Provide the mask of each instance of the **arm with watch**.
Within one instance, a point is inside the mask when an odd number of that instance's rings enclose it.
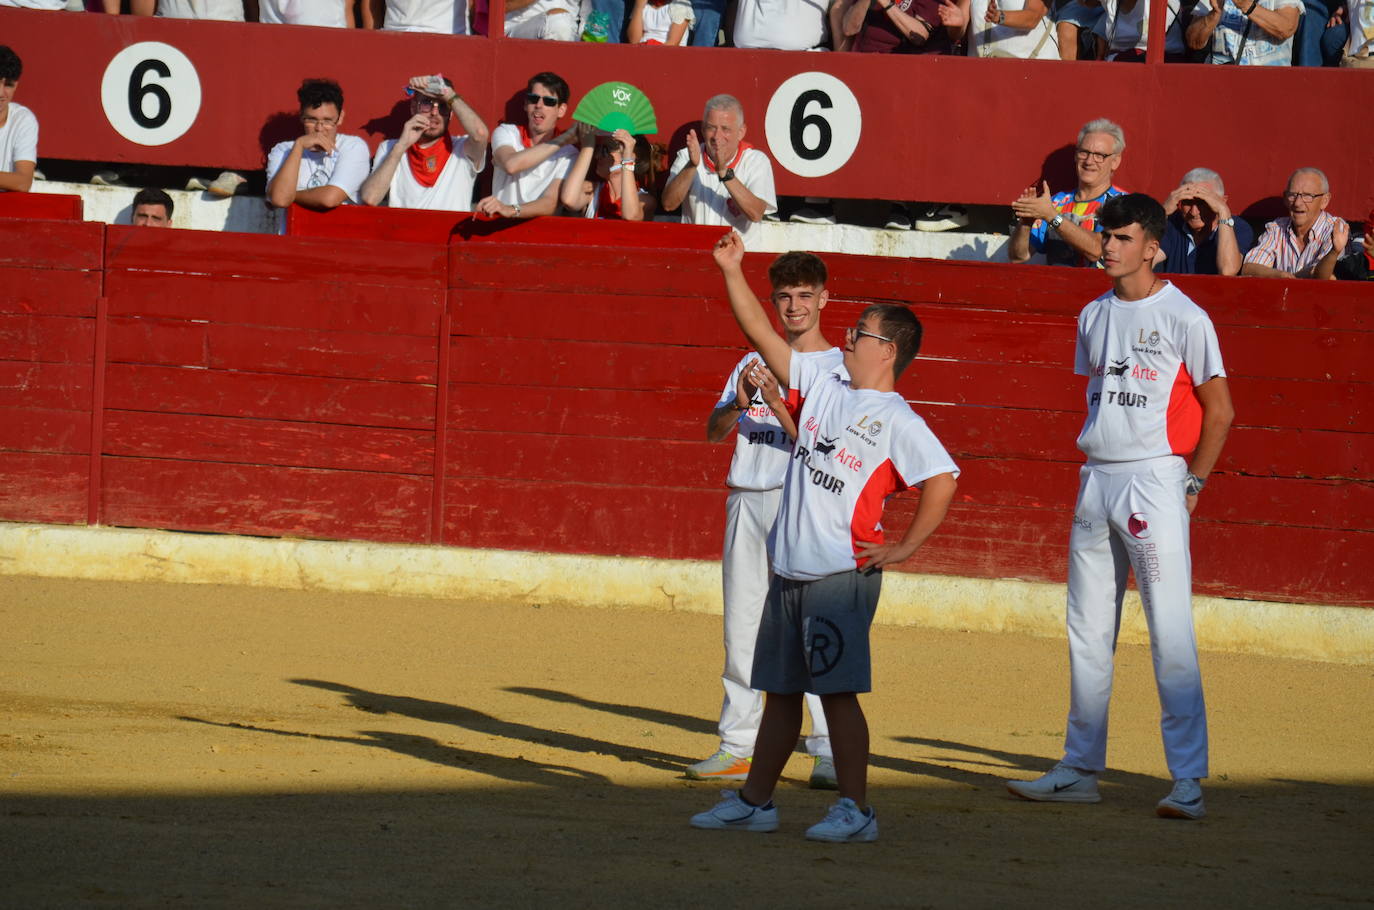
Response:
[[[767,209],[767,203],[752,192],[738,177],[732,168],[727,167],[716,171],[718,177],[736,205],[751,222],[761,222]]]
[[[1195,388],[1195,393],[1203,409],[1202,424],[1199,439],[1189,464],[1185,487],[1187,508],[1190,514],[1194,511],[1199,494],[1205,486],[1207,477],[1215,467],[1235,416],[1227,379],[1223,376],[1215,376]]]
[[[1021,10],[1006,10],[1001,8],[996,0],[989,0],[984,20],[995,25],[1027,31],[1037,26],[1048,12],[1043,0],[1026,0]]]
[[[1019,223],[1013,230],[1010,250],[1012,262],[1024,262],[1032,250],[1030,244],[1031,229],[1037,220],[1044,222],[1046,232],[1055,231],[1064,242],[1088,262],[1096,262],[1102,255],[1101,237],[1098,233],[1085,229],[1067,218],[1057,207],[1047,181],[1042,180],[1040,188],[1030,187],[1012,204],[1013,212]],[[1024,254],[1025,258],[1018,258],[1018,254]]]

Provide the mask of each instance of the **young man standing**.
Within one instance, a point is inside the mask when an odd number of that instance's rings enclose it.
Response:
[[[1087,417],[1077,445],[1086,454],[1070,537],[1067,618],[1071,671],[1071,698],[1063,760],[1036,781],[1007,781],[1011,793],[1031,801],[1099,802],[1097,776],[1105,768],[1107,727],[1114,653],[1128,568],[1134,571],[1149,629],[1161,709],[1161,733],[1174,788],[1157,806],[1159,816],[1195,820],[1205,813],[1199,780],[1209,774],[1205,708],[1192,619],[1189,517],[1226,440],[1234,414],[1216,333],[1206,313],[1170,283],[1154,276],[1152,267],[1164,229],[1164,208],[1145,194],[1130,194],[1108,200],[1100,212],[1104,266],[1114,288],[1085,307],[1079,319],[1074,372],[1087,377]]]
[[[25,192],[30,190],[36,168],[37,148],[39,130],[37,118],[28,108],[13,101],[23,69],[21,58],[8,46],[0,45],[0,191]]]
[[[797,427],[779,401],[784,392],[752,351],[736,364],[707,423],[707,441],[721,442],[737,427],[735,450],[728,476],[727,520],[722,565],[724,605],[724,697],[719,724],[720,742],[718,752],[686,769],[687,777],[697,779],[743,780],[747,777],[763,710],[763,693],[750,685],[756,640],[771,577],[766,540],[778,510],[784,476]],[[780,255],[769,268],[772,298],[788,346],[798,360],[813,360],[821,371],[843,368],[843,352],[827,343],[819,328],[821,313],[828,300],[826,266],[819,257],[802,251]],[[819,697],[808,694],[806,702],[812,718],[812,735],[806,739],[808,752],[813,758],[811,787],[834,790],[836,783],[829,737]]]
[[[572,145],[578,134],[577,123],[561,133],[556,133],[558,120],[566,115],[570,90],[565,80],[551,72],[542,72],[530,78],[523,98],[527,124],[499,124],[492,134],[493,194],[481,200],[474,210],[482,214],[510,218],[524,218],[554,214],[559,201],[562,181],[578,151]]]
[[[922,327],[907,307],[893,304],[872,304],[847,334],[843,360],[849,379],[797,355],[775,331],[750,290],[742,270],[743,239],[733,231],[718,243],[713,254],[723,273],[734,317],[779,382],[789,386],[799,434],[788,463],[780,508],[769,542],[774,574],[756,644],[752,685],[767,694],[753,761],[742,790],[728,791],[716,806],[691,818],[694,828],[776,831],[778,813],[770,798],[800,733],[803,692],[819,694],[830,731],[840,797],[823,820],[807,830],[807,838],[830,842],[867,842],[877,839],[876,814],[865,805],[869,733],[858,695],[871,690],[868,632],[876,608],[884,567],[910,558],[941,522],[952,498],[958,469],[925,423],[894,390],[896,380],[919,351]],[[915,517],[900,542],[885,542],[880,520],[886,496],[917,485],[924,487]]]

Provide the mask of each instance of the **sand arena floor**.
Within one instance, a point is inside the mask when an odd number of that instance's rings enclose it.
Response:
[[[719,701],[720,618],[695,614],[539,607],[210,586],[100,583],[16,577],[0,580],[0,905],[7,907],[857,906],[918,907],[1359,906],[1374,900],[1374,668],[1205,653],[1213,748],[1207,819],[1196,823],[1157,820],[1152,805],[1167,792],[1148,651],[1124,646],[1119,655],[1110,770],[1099,806],[1034,805],[1009,798],[1000,780],[1039,773],[1059,755],[1066,698],[1065,643],[1026,637],[875,627],[876,692],[865,700],[874,738],[870,796],[880,815],[879,843],[826,847],[800,837],[834,797],[805,789],[806,759],[797,755],[777,795],[783,828],[773,836],[692,831],[686,818],[715,802],[717,786],[683,780],[682,767],[712,752]]]

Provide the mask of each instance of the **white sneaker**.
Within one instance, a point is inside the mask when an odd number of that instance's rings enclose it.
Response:
[[[745,803],[736,790],[723,790],[721,800],[710,810],[694,815],[690,822],[692,828],[722,830],[731,829],[762,832],[774,832],[778,826],[778,812],[771,800],[764,806],[756,807]]]
[[[833,757],[817,755],[813,757],[813,767],[809,780],[809,787],[813,789],[838,790],[838,785]]]
[[[832,225],[836,223],[833,211],[833,205],[829,199],[809,197],[804,197],[803,206],[789,216],[789,221],[815,225]]]
[[[1049,772],[1034,781],[1006,780],[1006,787],[1012,794],[1027,800],[1042,801],[1087,803],[1098,803],[1101,798],[1098,791],[1097,774],[1073,768],[1061,761]]]
[[[685,776],[690,779],[699,780],[746,780],[751,764],[751,758],[741,758],[721,749],[707,758],[685,768]]]
[[[809,828],[805,835],[807,839],[834,843],[859,842],[871,842],[877,840],[878,830],[875,811],[871,808],[861,811],[854,801],[846,797],[842,797],[832,806],[823,820]]]
[[[247,182],[245,177],[235,171],[223,171],[206,188],[209,193],[220,198],[226,198],[234,196],[239,187]]]
[[[914,224],[915,230],[930,232],[939,232],[967,226],[969,219],[965,207],[954,205],[933,206],[917,216]]]
[[[891,206],[884,228],[890,230],[912,230],[912,221],[909,213],[903,205],[895,203]]]
[[[1194,778],[1176,780],[1170,794],[1157,804],[1157,815],[1164,818],[1169,818],[1193,820],[1201,818],[1205,815],[1205,809],[1200,782]]]

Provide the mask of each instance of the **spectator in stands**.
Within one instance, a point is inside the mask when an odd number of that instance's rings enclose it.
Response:
[[[1100,0],[1069,0],[1060,5],[1055,17],[1060,56],[1062,60],[1096,59],[1097,50],[1094,28],[1105,12]]]
[[[443,34],[468,34],[466,0],[365,0],[370,6],[371,18],[376,28],[379,22],[381,29],[391,31]],[[319,2],[319,0],[307,0],[307,2]]]
[[[633,44],[657,44],[671,46],[682,46],[687,44],[688,34],[695,18],[691,0],[636,0],[627,26],[629,42]]]
[[[1294,38],[1293,66],[1338,66],[1349,35],[1345,0],[1304,0],[1304,8]]]
[[[619,129],[609,136],[600,135],[598,130],[586,124],[579,124],[580,150],[561,186],[561,201],[568,213],[593,218],[641,221],[652,217],[654,206],[653,196],[640,181],[640,174],[648,174],[652,153],[647,142],[641,138],[639,142],[627,130]],[[644,157],[641,168],[639,156],[642,152]]]
[[[21,58],[8,46],[0,44],[0,191],[25,192],[30,191],[36,167],[39,129],[37,118],[28,108],[13,101],[23,69]]]
[[[1374,0],[1347,0],[1347,20],[1349,28],[1349,39],[1340,62],[1344,67],[1374,68]]]
[[[150,16],[155,14],[161,17],[206,20],[237,21],[245,21],[244,0],[131,0],[130,10],[135,15]]]
[[[1124,134],[1120,126],[1107,119],[1096,119],[1087,123],[1079,132],[1075,152],[1078,189],[1051,194],[1047,182],[1027,188],[1012,206],[1017,222],[1010,233],[1009,254],[1012,262],[1021,263],[1028,261],[1032,253],[1043,253],[1050,265],[1096,266],[1101,256],[1101,242],[1096,217],[1101,205],[1108,199],[1127,192],[1113,184],[1113,177],[1120,165],[1125,146]]]
[[[384,200],[393,207],[467,212],[472,211],[474,186],[477,176],[485,166],[489,130],[478,114],[454,91],[452,81],[441,75],[411,77],[409,83],[411,116],[403,126],[399,138],[384,140],[378,147],[372,172],[362,184],[360,194],[365,205],[380,205]],[[455,138],[449,130],[450,114],[455,114],[465,134]]]
[[[260,22],[271,24],[285,24],[341,28],[353,28],[355,24],[354,0],[258,0]]]
[[[490,216],[522,218],[554,214],[559,201],[562,181],[578,151],[571,146],[579,132],[576,124],[561,133],[556,132],[558,120],[565,116],[570,93],[566,81],[553,72],[541,72],[528,80],[524,103],[527,124],[499,124],[492,134],[493,194],[479,201],[474,211]]]
[[[7,7],[53,11],[64,11],[69,9],[68,0],[0,0],[0,8]]]
[[[1195,15],[1186,32],[1187,47],[1196,50],[1210,47],[1209,63],[1221,64],[1286,66],[1291,64],[1293,57],[1293,40],[1303,8],[1303,0],[1206,0],[1198,3],[1195,13],[1206,9],[1202,15]]]
[[[297,140],[278,143],[269,153],[266,172],[268,203],[283,209],[294,203],[321,210],[328,210],[346,202],[357,203],[359,187],[368,173],[369,153],[366,142],[357,136],[338,133],[345,115],[343,93],[337,82],[326,79],[306,79],[298,90],[300,117],[304,131]]]
[[[1180,185],[1167,198],[1163,207],[1168,216],[1155,271],[1160,273],[1228,275],[1239,275],[1244,254],[1254,245],[1253,231],[1244,220],[1235,218],[1228,206],[1222,179],[1216,172],[1206,168],[1194,168],[1184,175]]]
[[[1268,223],[1260,240],[1245,256],[1242,274],[1248,276],[1296,278],[1332,278],[1336,261],[1345,250],[1349,239],[1349,226],[1345,221],[1326,212],[1331,197],[1329,183],[1323,172],[1313,166],[1296,169],[1289,179],[1283,198],[1289,214]]]
[[[806,50],[825,47],[827,41],[827,3],[822,0],[737,0],[732,42],[736,48]]]
[[[1144,62],[1150,11],[1150,0],[1101,0],[1104,12],[1095,25],[1093,31],[1097,46],[1096,59],[1130,62]],[[1180,0],[1172,0],[1167,0],[1165,43],[1165,59],[1172,61],[1183,61],[1186,53],[1185,33],[1187,14],[1180,20]],[[1190,4],[1208,0],[1181,0]]]
[[[172,199],[163,189],[148,187],[138,191],[133,200],[131,222],[135,226],[158,227],[170,227],[174,204]]]
[[[1335,269],[1335,277],[1341,280],[1374,280],[1374,209],[1365,218],[1363,237],[1363,244],[1351,244],[1345,256],[1338,260]]]
[[[665,211],[682,210],[682,223],[729,226],[740,232],[747,247],[757,245],[760,233],[759,225],[766,213],[777,209],[771,164],[766,155],[743,141],[746,131],[744,113],[739,101],[731,95],[721,94],[708,99],[703,114],[700,140],[695,129],[689,131],[685,148],[678,152],[662,195],[662,204]]]
[[[506,0],[504,25],[506,37],[566,41],[574,41],[579,39],[579,0]]]
[[[1055,27],[1042,0],[971,0],[969,7],[970,25],[967,32],[969,55],[983,57],[1007,57],[1025,59],[1059,59],[1060,55]]]
[[[834,49],[871,53],[921,54],[950,54],[963,41],[969,17],[968,0],[963,0],[962,5],[946,0],[836,0],[829,13]]]

